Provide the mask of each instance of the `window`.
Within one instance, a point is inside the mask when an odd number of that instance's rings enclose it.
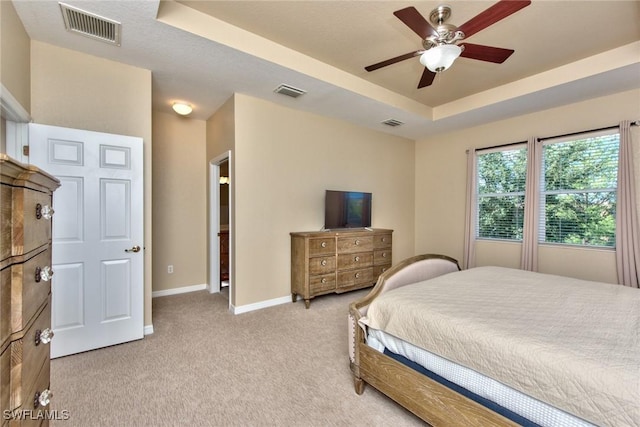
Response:
[[[615,223],[619,138],[617,130],[573,136],[569,139],[557,139],[545,141],[543,147],[540,198],[539,242],[610,247],[615,247]]]
[[[481,152],[477,154],[477,207],[476,238],[487,239],[497,239],[522,240],[524,212],[524,202],[526,171],[526,147],[522,145],[511,149]]]
[[[578,245],[590,247],[615,247],[617,182],[619,143],[619,133],[615,129],[544,140],[541,147],[542,153],[539,188],[539,209],[538,238],[540,243]],[[528,166],[526,145],[520,144],[506,148],[478,151],[476,155],[477,182],[476,193],[477,198],[475,231],[477,239],[496,239],[521,241],[523,236],[526,170]]]

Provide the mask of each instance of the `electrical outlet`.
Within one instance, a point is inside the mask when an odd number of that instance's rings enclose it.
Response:
[[[167,270],[168,273],[171,274],[173,273],[173,265],[168,265]]]

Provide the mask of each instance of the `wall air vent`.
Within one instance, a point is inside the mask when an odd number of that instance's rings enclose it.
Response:
[[[399,126],[405,123],[395,119],[388,119],[380,123],[393,127]]]
[[[62,13],[65,26],[67,30],[79,34],[111,44],[120,46],[121,23],[71,6],[63,3],[59,3]]]
[[[274,92],[285,95],[291,97],[296,98],[306,93],[306,91],[285,84],[281,84],[281,85],[277,87],[274,91]]]

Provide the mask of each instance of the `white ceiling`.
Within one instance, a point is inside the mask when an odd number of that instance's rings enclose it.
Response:
[[[414,139],[463,126],[469,126],[607,94],[640,87],[640,1],[556,1],[534,0],[531,5],[470,37],[468,42],[512,49],[516,51],[504,64],[493,64],[460,57],[449,70],[437,76],[431,87],[416,89],[422,70],[416,57],[369,73],[363,67],[421,48],[421,39],[392,14],[396,10],[413,5],[424,16],[441,3],[432,1],[174,1],[136,0],[112,1],[69,1],[65,3],[122,23],[122,44],[118,47],[66,32],[57,0],[34,1],[14,0],[14,4],[30,38],[151,70],[153,74],[153,109],[169,111],[172,101],[183,100],[194,104],[193,118],[206,120],[234,93],[244,93],[295,108],[346,120],[366,127]],[[449,22],[458,26],[492,5],[496,1],[450,1],[453,13]],[[272,91],[282,82],[308,91],[297,100],[276,94]],[[406,124],[392,129],[379,123],[392,117]]]

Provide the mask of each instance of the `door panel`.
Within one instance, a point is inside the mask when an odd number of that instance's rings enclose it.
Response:
[[[55,194],[56,212],[55,226],[53,230],[53,240],[59,243],[64,242],[82,242],[83,238],[84,220],[84,203],[83,199],[84,191],[83,187],[84,183],[82,177],[58,177],[61,183],[61,185]]]
[[[102,268],[103,310],[103,322],[128,318],[131,316],[130,297],[131,293],[130,268],[131,266],[129,260],[116,260],[106,261],[102,263]]]
[[[107,240],[130,239],[130,218],[131,206],[130,185],[129,181],[123,180],[100,179],[100,193],[101,197],[100,204],[100,209],[101,227],[102,233],[101,240]]]
[[[64,301],[65,305],[59,304],[53,305],[52,314],[52,328],[56,334],[65,329],[76,328],[85,326],[84,313],[84,267],[83,263],[76,263],[72,264],[54,264],[55,272],[55,281],[58,283],[64,283],[64,286],[58,286],[55,290],[55,299],[58,301]]]
[[[144,252],[127,251],[136,246],[143,247],[143,162],[142,139],[132,137],[33,124],[29,124],[30,162],[60,179],[62,185],[54,194],[53,248],[52,321],[55,337],[51,344],[51,356],[56,357],[143,338],[143,292]]]

